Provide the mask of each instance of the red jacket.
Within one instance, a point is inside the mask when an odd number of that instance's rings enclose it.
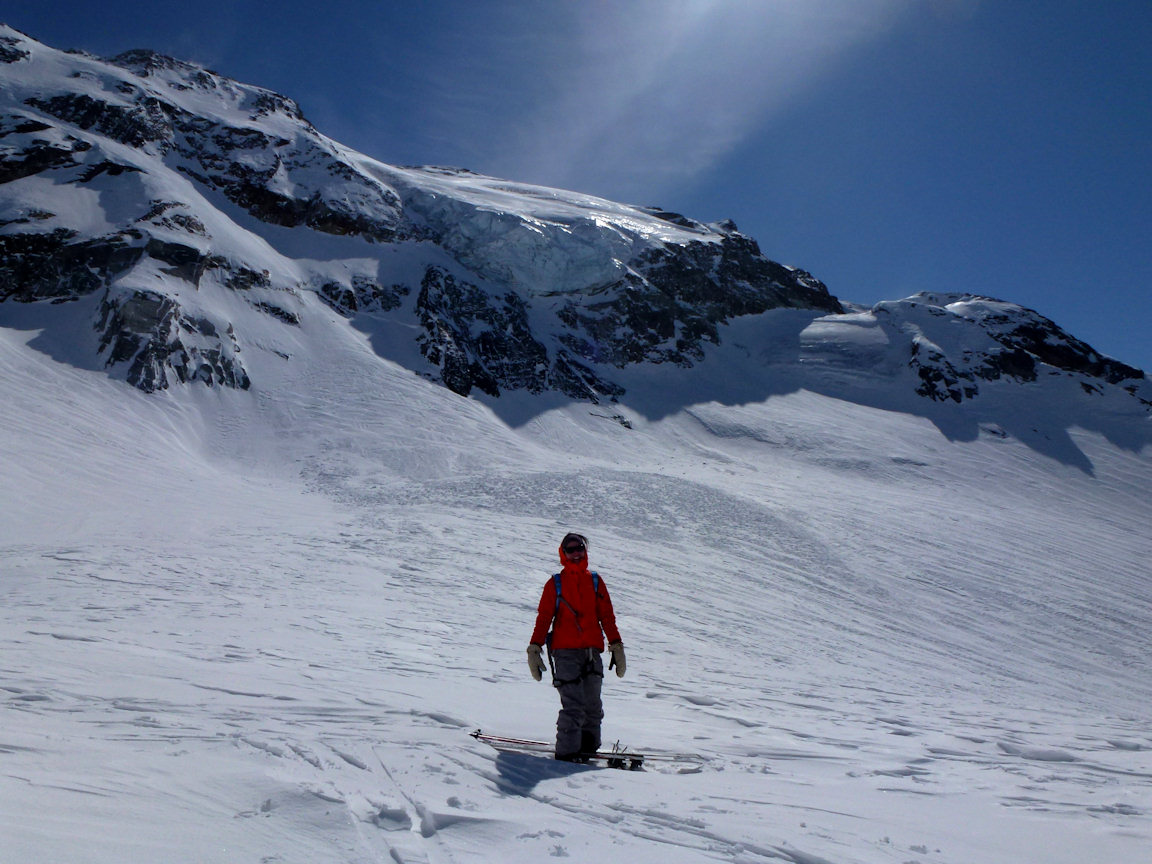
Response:
[[[561,559],[564,565],[561,575],[561,591],[563,599],[558,599],[554,579],[550,578],[544,588],[539,604],[535,627],[530,642],[543,646],[550,624],[553,630],[552,650],[594,648],[602,652],[605,647],[604,635],[611,642],[622,641],[617,628],[611,599],[603,578],[599,578],[598,590],[594,589],[592,576],[588,568],[586,558],[578,563],[570,562],[561,552]]]

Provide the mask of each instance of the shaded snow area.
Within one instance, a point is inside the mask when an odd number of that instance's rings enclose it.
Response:
[[[1066,431],[1089,471],[992,428],[951,440],[928,419],[795,388],[745,404],[692,403],[672,367],[630,384],[646,407],[466,400],[383,359],[350,327],[287,365],[252,354],[253,390],[182,388],[150,395],[30,347],[37,331],[0,329],[0,583],[0,860],[7,862],[533,862],[545,860],[829,864],[1045,864],[1143,861],[1152,847],[1152,612],[1148,570],[1152,459],[1099,431]],[[570,528],[590,535],[592,563],[612,591],[629,656],[627,677],[607,679],[605,739],[652,752],[696,754],[627,771],[563,765],[541,757],[502,755],[468,736],[473,729],[545,740],[554,732],[556,693],[529,677],[524,651],[541,589],[555,567],[558,539]],[[658,392],[677,394],[667,411],[653,406]]]

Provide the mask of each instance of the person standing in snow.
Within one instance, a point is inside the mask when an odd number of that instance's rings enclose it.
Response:
[[[559,551],[562,570],[546,582],[539,604],[535,626],[527,651],[530,670],[535,680],[540,681],[546,668],[542,655],[546,644],[553,677],[553,684],[560,693],[561,707],[558,715],[555,757],[567,761],[587,761],[587,755],[600,749],[601,723],[604,716],[601,694],[604,671],[602,655],[607,637],[612,660],[609,669],[614,667],[618,677],[623,677],[626,667],[624,650],[607,587],[597,573],[589,570],[586,537],[570,532],[562,540]]]

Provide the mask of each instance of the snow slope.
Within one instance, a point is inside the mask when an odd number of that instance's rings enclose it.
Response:
[[[607,861],[981,864],[1142,861],[1152,840],[1152,749],[1148,551],[1152,464],[1134,416],[1065,431],[1087,467],[973,420],[974,436],[950,437],[929,417],[837,398],[844,364],[816,364],[801,389],[782,367],[743,357],[740,338],[692,371],[650,366],[628,381],[634,403],[598,407],[515,393],[500,400],[464,399],[378,355],[369,336],[348,327],[298,335],[290,364],[268,351],[252,355],[253,390],[189,387],[149,395],[29,345],[44,337],[31,319],[0,332],[0,580],[0,861],[536,862],[549,857]],[[473,729],[547,739],[555,719],[556,694],[529,678],[523,650],[560,535],[582,529],[615,600],[629,655],[628,677],[606,681],[606,739],[699,757],[632,773],[500,755],[466,735]],[[804,338],[824,357],[835,349],[813,322]],[[734,378],[763,393],[748,400]]]

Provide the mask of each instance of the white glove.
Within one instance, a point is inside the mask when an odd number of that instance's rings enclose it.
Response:
[[[618,677],[623,677],[626,670],[626,661],[623,643],[618,641],[610,644],[609,648],[611,655],[611,660],[609,668],[614,668]]]
[[[528,661],[531,673],[533,677],[536,681],[541,681],[543,673],[547,668],[542,656],[542,646],[535,644],[529,644],[527,651]]]

